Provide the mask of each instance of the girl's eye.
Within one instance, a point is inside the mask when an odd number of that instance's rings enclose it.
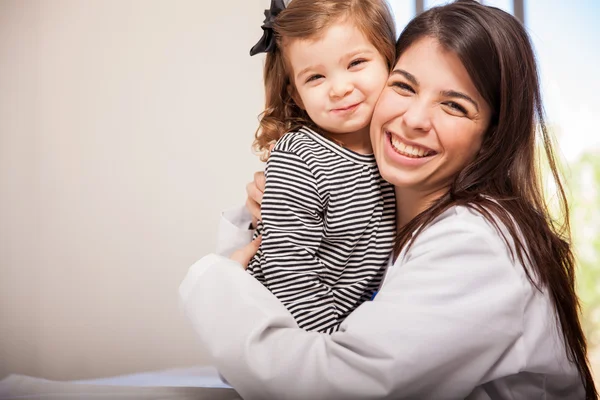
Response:
[[[447,107],[456,112],[460,113],[464,115],[467,115],[468,113],[465,107],[457,103],[452,101],[449,101],[444,103]]]
[[[412,93],[415,93],[414,89],[411,86],[404,82],[400,81],[395,81],[390,84],[390,86],[400,89],[400,90]]]
[[[355,66],[359,65],[366,62],[368,60],[362,59],[356,59],[349,64],[349,68],[351,68]]]
[[[306,83],[309,83],[324,77],[323,75],[316,74],[311,76],[306,80]]]

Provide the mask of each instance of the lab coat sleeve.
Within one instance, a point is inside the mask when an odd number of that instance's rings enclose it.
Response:
[[[287,310],[272,294],[234,262],[214,255],[207,256],[193,265],[182,285],[181,297],[186,313],[221,373],[245,399],[362,399],[366,398],[421,399],[457,399],[467,397],[474,388],[505,372],[509,374],[523,362],[513,350],[521,335],[524,303],[524,286],[498,234],[489,227],[446,218],[425,229],[390,275],[374,301],[362,303],[342,324],[339,331],[329,335],[301,330]]]

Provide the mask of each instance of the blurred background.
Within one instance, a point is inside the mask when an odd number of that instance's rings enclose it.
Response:
[[[11,372],[53,379],[81,379],[201,364],[207,362],[178,306],[177,288],[191,263],[214,248],[214,235],[220,211],[244,202],[244,186],[261,164],[250,148],[263,102],[262,57],[248,57],[249,49],[262,34],[260,27],[268,0],[0,0],[0,379]],[[600,60],[600,4],[593,0],[496,0],[483,2],[502,8],[523,20],[537,49],[548,121],[559,142],[570,192],[573,229],[579,268],[578,286],[583,305],[585,327],[592,350],[592,359],[600,373],[600,137],[591,119],[595,97],[600,91],[597,71]],[[390,0],[400,31],[416,13],[444,1]]]

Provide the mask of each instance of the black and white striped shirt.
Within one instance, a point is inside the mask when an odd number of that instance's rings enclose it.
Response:
[[[370,299],[381,283],[393,245],[395,234],[395,200],[393,186],[381,178],[373,155],[362,155],[341,147],[306,127],[296,132],[288,133],[281,138],[271,153],[266,166],[266,185],[261,208],[263,236],[259,251],[249,264],[248,271],[278,297],[304,329],[330,333],[336,330],[345,317],[364,301]]]

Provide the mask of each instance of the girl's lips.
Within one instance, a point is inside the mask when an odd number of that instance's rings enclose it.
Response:
[[[331,111],[335,113],[346,113],[354,111],[362,103],[358,102],[360,103],[356,103],[347,107],[345,107],[333,109]]]

